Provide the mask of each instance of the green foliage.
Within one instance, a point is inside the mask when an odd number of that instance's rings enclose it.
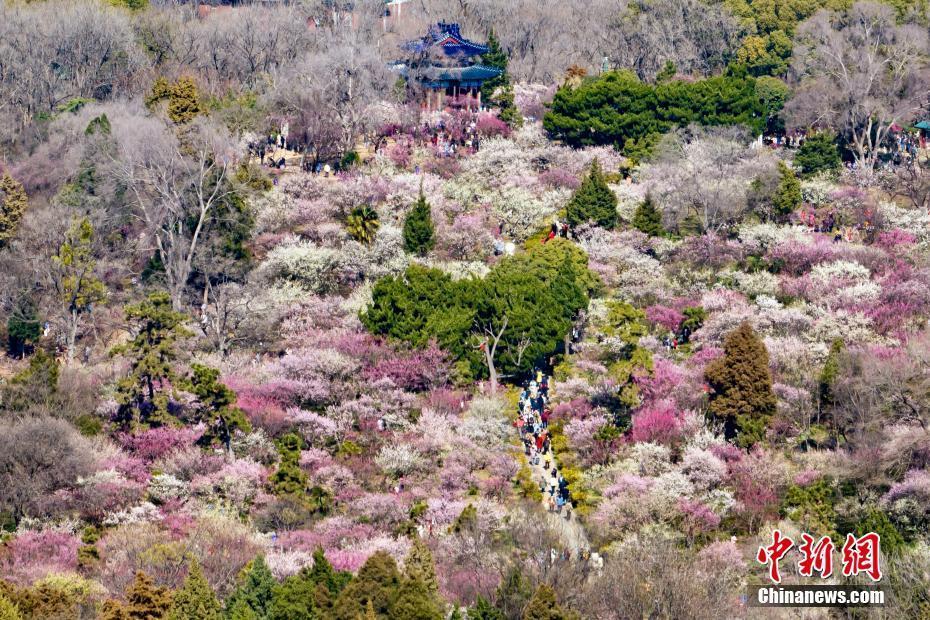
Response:
[[[764,438],[768,423],[775,412],[777,402],[768,365],[769,356],[764,344],[749,324],[745,322],[724,337],[724,356],[713,361],[706,369],[705,376],[712,390],[709,405],[709,413],[712,419],[723,423],[725,436],[743,447],[751,446]]]
[[[105,301],[108,293],[104,284],[95,274],[96,262],[93,253],[93,245],[94,231],[88,219],[84,218],[73,223],[57,253],[51,260],[60,273],[58,288],[59,297],[66,308],[74,323],[72,329],[76,330],[78,317],[92,310],[93,305]],[[69,339],[69,348],[73,348],[73,342]]]
[[[277,471],[272,475],[269,481],[273,490],[276,495],[288,495],[302,497],[307,489],[307,475],[301,469],[299,465],[299,457],[302,441],[298,435],[291,433],[282,438],[278,443],[278,447],[281,458]]]
[[[677,73],[677,66],[673,61],[667,60],[661,70],[656,74],[655,83],[661,83],[666,82],[674,78]]]
[[[226,601],[227,615],[233,620],[245,620],[253,618],[263,620],[267,616],[277,584],[265,561],[263,556],[258,556],[244,569],[239,585]]]
[[[625,142],[622,152],[629,160],[629,167],[634,167],[650,158],[662,138],[663,134],[656,132],[652,132],[644,135],[638,138],[631,138]]]
[[[591,169],[566,206],[566,216],[569,224],[573,227],[586,222],[592,221],[605,228],[611,229],[616,225],[618,217],[617,210],[617,197],[608,186],[600,166],[599,161],[595,158],[591,165]]]
[[[682,312],[685,317],[681,325],[682,329],[687,328],[693,333],[703,325],[704,320],[706,320],[707,314],[706,310],[700,306],[686,307]]]
[[[782,513],[796,523],[804,531],[822,536],[834,534],[835,506],[838,496],[836,486],[831,478],[821,478],[806,486],[792,485],[787,491],[782,503]]]
[[[429,591],[428,587],[421,580],[408,578],[403,580],[396,597],[391,606],[391,617],[398,620],[444,620],[444,615],[438,597]]]
[[[423,540],[419,538],[415,538],[408,553],[404,566],[405,576],[409,579],[418,581],[424,585],[429,595],[433,597],[438,596],[438,583],[432,554],[429,548]]]
[[[339,163],[339,170],[348,170],[360,164],[361,163],[361,159],[359,155],[356,151],[352,150],[344,154]]]
[[[157,78],[153,84],[151,92],[145,99],[146,105],[151,108],[158,106],[161,102],[167,101],[167,115],[176,124],[186,124],[204,111],[196,84],[190,76],[182,76],[173,84],[163,77]]]
[[[893,554],[903,549],[906,544],[904,538],[891,521],[886,513],[876,506],[871,506],[867,511],[865,516],[855,524],[853,532],[857,537],[872,532],[879,534],[881,543],[881,549],[884,554]],[[842,530],[839,534],[846,534]]]
[[[6,172],[0,178],[0,249],[4,248],[14,236],[28,207],[28,199],[22,184],[17,181]]]
[[[523,574],[519,565],[514,563],[509,568],[498,587],[496,594],[496,606],[505,618],[521,618],[526,607],[533,594],[533,590],[529,581]]]
[[[764,124],[764,109],[752,77],[720,76],[689,82],[675,80],[654,85],[644,84],[630,71],[612,71],[584,80],[577,88],[568,83],[558,90],[544,119],[544,127],[551,136],[575,147],[608,144],[622,150],[629,139],[639,140],[650,134],[662,133],[694,123],[705,125],[746,125],[758,133]]]
[[[790,38],[782,30],[776,30],[764,35],[751,35],[746,37],[737,51],[736,62],[744,67],[749,74],[755,76],[782,76],[786,73],[793,46]]]
[[[838,338],[831,343],[831,347],[818,379],[818,399],[819,409],[822,411],[833,404],[834,400],[833,388],[839,373],[839,367],[840,359],[845,347],[843,340]]]
[[[192,559],[190,563],[188,573],[183,585],[174,595],[171,609],[168,615],[168,620],[221,620],[222,616],[220,605],[210,585],[207,581],[199,564],[196,559]]]
[[[756,79],[756,90],[764,110],[764,116],[767,130],[774,133],[782,133],[786,129],[782,113],[784,106],[790,95],[790,88],[783,80],[775,77],[763,76]]]
[[[380,226],[380,222],[377,214],[373,208],[368,205],[363,205],[353,209],[346,219],[346,230],[351,237],[356,240],[367,245],[373,242]]]
[[[111,124],[106,114],[101,114],[90,121],[85,129],[85,135],[93,135],[97,134],[102,135],[110,135],[111,131]]]
[[[371,332],[405,341],[416,347],[423,347],[434,340],[457,361],[467,361],[471,376],[480,376],[486,372],[484,356],[478,345],[487,335],[485,329],[498,333],[506,317],[507,324],[497,348],[495,364],[503,374],[525,374],[556,350],[577,311],[587,306],[587,295],[597,284],[587,268],[587,257],[578,247],[564,239],[554,239],[548,243],[531,245],[526,252],[500,261],[485,278],[454,281],[444,272],[412,264],[403,276],[383,278],[375,284],[372,304],[361,315],[362,322]]]
[[[481,96],[484,101],[492,101],[495,92],[498,88],[507,86],[510,82],[508,72],[508,58],[495,34],[493,29],[489,32],[487,42],[488,52],[482,56],[481,61],[483,65],[502,70],[501,74],[484,82],[481,88]]]
[[[190,421],[204,423],[208,428],[201,440],[208,442],[219,440],[228,450],[233,433],[238,430],[247,433],[251,431],[251,426],[243,411],[236,406],[236,393],[219,381],[219,370],[195,363],[191,367],[191,374],[180,382],[180,387],[197,397],[197,403],[190,407],[193,414]]]
[[[126,317],[135,335],[128,342],[113,349],[112,353],[128,357],[131,365],[129,375],[119,380],[116,394],[120,417],[123,421],[156,425],[164,424],[174,421],[168,410],[169,400],[163,384],[176,382],[175,362],[178,356],[178,341],[190,335],[183,325],[187,318],[184,314],[172,310],[170,297],[164,292],[154,292],[143,302],[125,306]]]
[[[365,613],[365,609],[370,603],[377,618],[386,620],[394,617],[391,613],[391,605],[397,596],[401,583],[401,575],[393,558],[384,551],[378,551],[371,556],[359,570],[357,576],[342,591],[336,600],[332,613],[333,620],[356,620]]]
[[[41,334],[41,323],[35,307],[31,300],[26,296],[18,298],[16,306],[7,321],[7,330],[9,350],[22,356],[38,342]]]
[[[421,187],[418,199],[404,221],[403,232],[404,247],[407,252],[424,256],[435,246],[435,234],[430,205],[426,200]]]
[[[467,616],[468,620],[507,620],[502,611],[495,607],[486,599],[479,595],[474,604],[468,611]]]
[[[841,167],[841,158],[833,135],[826,131],[822,131],[808,136],[797,152],[794,158],[794,164],[801,172],[803,176],[810,177],[822,172],[833,173]]]
[[[58,383],[60,371],[57,360],[40,348],[30,360],[28,367],[15,375],[2,387],[0,402],[3,409],[10,411],[25,411],[35,405],[43,406],[47,411],[54,411],[58,393]]]
[[[106,602],[103,608],[101,620],[155,620],[166,618],[172,604],[172,598],[169,590],[155,585],[150,577],[141,571],[136,573],[134,580],[127,590],[125,603],[121,603],[111,600]]]
[[[167,112],[169,118],[174,122],[178,124],[183,124],[189,122],[203,111],[199,101],[199,95],[197,87],[192,78],[187,76],[181,76],[173,86],[169,98]]]
[[[656,207],[651,197],[648,193],[645,199],[637,208],[632,223],[635,228],[650,236],[661,236],[665,234],[665,230],[662,224],[662,214]]]
[[[523,118],[515,103],[515,98],[513,88],[510,84],[505,84],[500,90],[497,95],[492,101],[498,108],[498,118],[512,128],[519,128],[523,122]]]
[[[529,602],[522,616],[523,620],[568,620],[577,618],[577,615],[563,610],[558,604],[554,590],[549,586],[545,584],[541,584],[537,589],[532,598]]]
[[[780,178],[778,185],[772,198],[772,213],[777,219],[782,219],[791,214],[802,203],[801,185],[799,180],[792,169],[783,162],[779,160],[778,167]]]
[[[11,601],[0,592],[0,620],[22,620],[22,616],[19,611],[19,608]]]

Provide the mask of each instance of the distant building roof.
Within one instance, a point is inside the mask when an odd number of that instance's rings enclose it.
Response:
[[[449,56],[476,56],[486,54],[489,48],[485,45],[468,40],[461,35],[459,25],[455,23],[439,22],[430,28],[426,36],[418,40],[410,42],[405,46],[410,50],[416,52],[423,52],[430,48],[439,47]]]

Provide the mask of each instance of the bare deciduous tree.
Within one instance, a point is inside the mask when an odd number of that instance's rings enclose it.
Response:
[[[787,116],[794,126],[817,126],[833,128],[850,142],[858,167],[867,172],[874,169],[878,156],[878,149],[894,125],[909,122],[926,102],[926,68],[927,34],[925,29],[909,24],[897,25],[895,11],[889,6],[859,1],[846,13],[819,12],[799,27],[792,71],[797,86],[795,95],[787,106]]]
[[[186,289],[205,227],[219,205],[231,192],[228,174],[237,159],[230,138],[221,129],[199,120],[180,137],[156,117],[139,116],[130,124],[121,119],[112,128],[119,145],[118,154],[111,160],[111,171],[126,187],[136,216],[144,226],[145,234],[153,245],[163,265],[167,287],[175,309],[182,309]]]
[[[748,210],[750,189],[754,180],[761,176],[771,174],[776,165],[774,158],[768,153],[750,146],[748,136],[738,130],[714,128],[694,131],[685,135],[671,134],[664,139],[653,162],[643,167],[642,175],[654,198],[663,210],[667,225],[673,228],[695,223],[702,231],[717,232],[738,219]]]

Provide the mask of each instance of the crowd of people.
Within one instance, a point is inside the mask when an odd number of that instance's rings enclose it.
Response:
[[[549,511],[563,515],[570,521],[573,507],[571,494],[566,479],[560,474],[552,448],[549,427],[551,412],[549,408],[549,378],[537,368],[533,379],[526,383],[519,396],[518,405],[518,415],[515,423],[520,433],[520,437],[528,462],[542,471],[542,475],[539,485]]]

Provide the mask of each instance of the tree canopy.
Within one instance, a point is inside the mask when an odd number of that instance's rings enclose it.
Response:
[[[766,111],[757,91],[755,78],[730,75],[707,78],[691,82],[675,80],[653,85],[643,83],[630,71],[611,71],[597,77],[587,78],[577,88],[566,83],[557,92],[542,124],[550,136],[572,146],[611,145],[621,150],[629,140],[639,140],[653,133],[664,133],[675,127],[683,127],[693,123],[704,125],[745,125],[758,134],[764,126]]]

